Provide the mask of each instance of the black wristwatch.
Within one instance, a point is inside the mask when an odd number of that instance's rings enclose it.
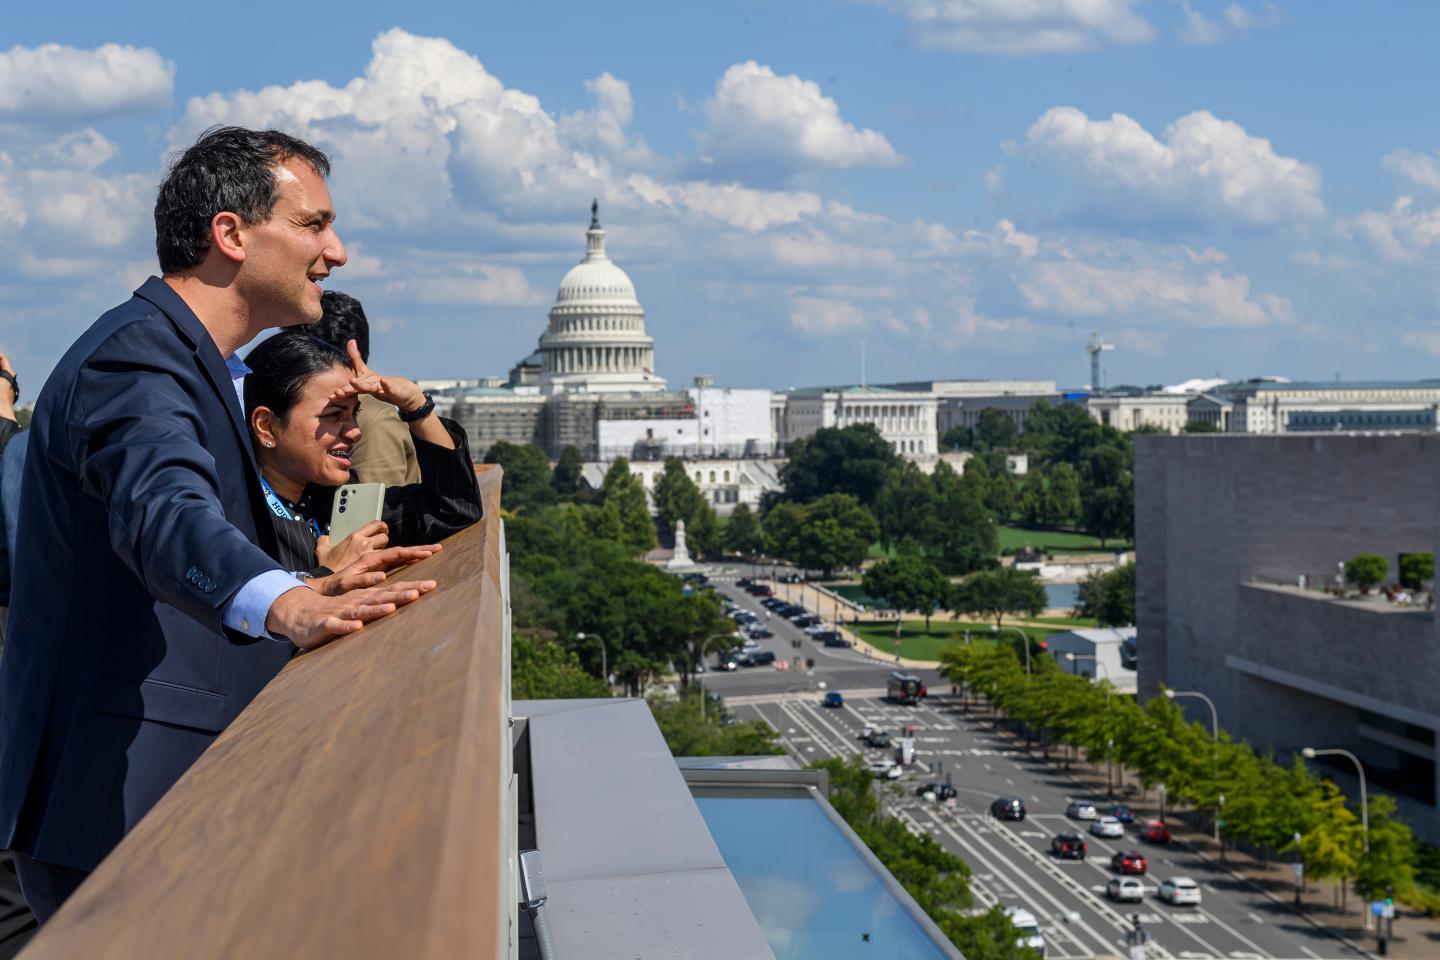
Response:
[[[16,375],[8,371],[0,370],[0,379],[6,380],[11,384],[14,395],[13,401],[18,403],[20,396],[20,390]]]
[[[407,423],[411,423],[419,421],[430,415],[434,411],[435,403],[429,392],[423,394],[425,401],[423,405],[415,410],[408,413],[402,411],[398,412],[398,416],[401,421]]]

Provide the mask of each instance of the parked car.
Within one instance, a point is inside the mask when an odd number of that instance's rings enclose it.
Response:
[[[772,597],[773,592],[770,586],[763,584],[754,584],[747,589],[753,596],[768,598]]]
[[[903,770],[893,759],[884,758],[868,762],[865,768],[867,773],[874,777],[888,779],[898,779],[903,775]]]
[[[993,801],[990,807],[991,814],[999,819],[1023,821],[1026,815],[1026,809],[1022,800],[1016,797],[1000,797]]]
[[[1120,902],[1143,902],[1145,894],[1144,884],[1135,877],[1115,877],[1109,880],[1106,886],[1106,894],[1109,899]]]
[[[833,630],[833,628],[822,620],[820,620],[815,623],[804,627],[804,632],[811,637]]]
[[[865,729],[861,734],[860,738],[865,745],[874,748],[887,748],[891,746],[891,740],[888,734],[883,730],[871,727]]]
[[[759,642],[753,638],[749,638],[744,641],[741,647],[742,653],[752,653],[760,650],[761,646]]]
[[[757,624],[753,624],[746,629],[747,635],[753,639],[764,639],[773,638],[773,631],[763,626]]]
[[[1135,818],[1132,810],[1126,804],[1115,804],[1110,806],[1106,812],[1110,816],[1124,824],[1129,824],[1133,822]]]
[[[722,671],[733,671],[737,669],[738,665],[738,659],[733,655],[727,655],[718,659],[714,669]]]
[[[1117,819],[1112,816],[1105,816],[1093,822],[1088,831],[1093,835],[1104,838],[1120,838],[1124,836],[1124,825]]]
[[[1160,884],[1159,891],[1159,898],[1173,905],[1184,905],[1199,906],[1201,902],[1201,892],[1199,886],[1194,880],[1187,877],[1176,877],[1167,879]]]
[[[802,614],[788,618],[794,625],[801,628],[806,628],[820,623],[822,619],[813,614],[807,613]]]
[[[745,654],[739,658],[739,664],[743,667],[753,667],[773,664],[776,660],[776,656],[774,652],[770,651],[759,650],[754,652]]]
[[[852,646],[851,642],[836,631],[830,631],[823,634],[817,635],[815,639],[827,647],[838,648],[847,648]]]
[[[1171,840],[1171,834],[1166,825],[1158,821],[1153,821],[1145,825],[1141,832],[1141,838],[1147,842],[1160,844],[1167,843]]]
[[[921,784],[915,791],[916,796],[924,797],[928,794],[933,794],[936,800],[947,800],[957,797],[957,790],[950,784],[943,781],[937,781]]]
[[[1080,820],[1095,820],[1099,816],[1095,806],[1091,803],[1079,801],[1075,801],[1070,803],[1067,807],[1066,814],[1069,818]]]
[[[1147,872],[1148,864],[1145,857],[1137,851],[1118,851],[1111,857],[1111,869],[1118,873],[1129,875],[1143,875]]]
[[[737,581],[737,586],[741,588],[747,588],[755,583],[751,577],[740,577]]]
[[[841,708],[844,704],[843,697],[840,691],[828,691],[825,695],[822,701],[823,706],[829,708]]]
[[[1087,850],[1085,841],[1078,833],[1070,832],[1064,832],[1054,836],[1051,841],[1051,853],[1058,858],[1084,860]]]
[[[773,610],[785,604],[785,601],[772,596],[768,596],[760,601],[761,605],[767,609]]]
[[[1016,944],[1020,947],[1028,947],[1036,952],[1042,959],[1045,954],[1045,942],[1038,925],[1038,922],[1033,914],[1019,907],[1008,907],[1005,912],[1017,934]]]

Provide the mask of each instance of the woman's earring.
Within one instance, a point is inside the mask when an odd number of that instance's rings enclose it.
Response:
[[[271,441],[266,441],[266,448],[274,448],[275,444],[273,440]]]

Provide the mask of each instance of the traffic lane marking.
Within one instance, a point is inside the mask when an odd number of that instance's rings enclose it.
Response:
[[[1227,952],[1221,945],[1208,941],[1189,929],[1190,924],[1214,922],[1233,936],[1241,943],[1253,949],[1261,951],[1263,958],[1273,956],[1207,912],[1202,910],[1190,915],[1178,914],[1162,910],[1159,915],[1201,946],[1208,950],[1219,950],[1222,956]],[[1091,864],[1094,868],[1109,875],[1108,871],[1093,859],[1087,857],[1084,862]],[[1026,834],[1006,826],[1012,834],[1024,838]],[[1058,815],[1039,815],[1048,818],[1069,819]],[[1199,919],[1189,919],[1192,915]],[[1037,852],[1045,853],[1043,848]]]
[[[1011,873],[1010,878],[1034,891],[1035,896],[1029,898],[1016,894],[1019,900],[1038,916],[1048,916],[1047,911],[1039,908],[1036,896],[1049,902],[1056,912],[1049,927],[1084,951],[1093,952],[1093,945],[1099,945],[1101,956],[1114,949],[1114,944],[1082,919],[1076,925],[1094,940],[1089,949],[1071,929],[1071,925],[1057,919],[1073,908],[1063,905],[1053,892],[1044,888],[1036,878],[1031,876],[1018,864],[1005,857],[1002,852],[992,846],[961,818],[955,818],[952,824],[927,811],[944,832],[972,858],[970,862],[986,864],[995,874]],[[962,828],[969,834],[969,840],[959,832]]]

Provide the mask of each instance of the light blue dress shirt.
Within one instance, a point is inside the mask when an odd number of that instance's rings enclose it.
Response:
[[[262,573],[247,582],[221,609],[222,622],[226,627],[254,638],[265,638],[289,643],[288,638],[274,637],[265,630],[265,622],[270,608],[280,595],[299,586],[307,586],[293,574],[277,569]],[[244,378],[251,370],[233,353],[226,361],[243,418],[244,403],[243,398]]]

